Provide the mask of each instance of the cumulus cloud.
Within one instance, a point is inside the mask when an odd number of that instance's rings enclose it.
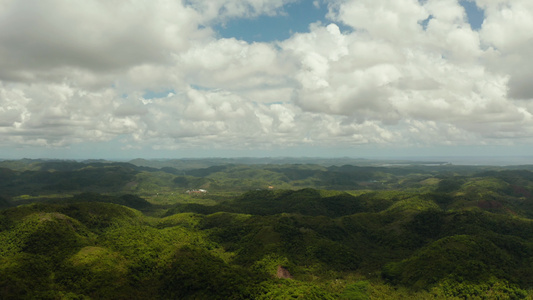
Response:
[[[191,8],[181,5],[179,1],[160,0],[148,2],[144,1],[107,1],[93,0],[76,3],[63,0],[24,1],[12,0],[3,0],[0,12],[0,56],[0,80],[32,83],[36,81],[58,82],[67,79],[73,83],[86,87],[106,87],[112,85],[116,77],[130,68],[147,64],[157,65],[168,64],[172,53],[186,49],[191,41],[211,34],[210,30],[198,30],[199,14]]]
[[[292,83],[291,75],[296,68],[295,63],[289,59],[272,45],[261,43],[250,44],[232,38],[226,39],[213,40],[207,43],[200,43],[193,46],[186,52],[180,53],[176,58],[176,65],[180,68],[175,72],[182,72],[187,75],[182,79],[189,84],[211,88],[216,88],[230,90],[245,90],[261,88],[265,87],[269,89],[283,89]]]
[[[201,13],[204,19],[216,22],[223,22],[230,18],[240,17],[249,18],[256,17],[260,15],[275,15],[283,12],[283,6],[289,3],[299,1],[297,0],[222,0],[218,1],[204,0],[186,0],[185,3]]]
[[[257,149],[299,146],[320,147],[370,145],[401,146],[495,144],[532,141],[533,131],[533,88],[529,81],[533,67],[529,56],[533,49],[533,5],[527,0],[476,0],[476,4],[485,11],[486,18],[480,30],[472,30],[463,7],[455,0],[356,0],[315,1],[315,6],[328,4],[330,24],[319,22],[311,24],[307,33],[298,33],[283,41],[268,43],[250,43],[232,38],[220,38],[211,27],[231,19],[282,14],[286,5],[297,1],[287,0],[262,0],[114,1],[92,0],[74,4],[64,0],[0,0],[0,146],[24,145],[62,147],[83,141],[108,141],[119,138],[126,148],[151,145],[154,149],[204,148]]]
[[[453,138],[454,134],[458,137],[465,136],[473,143],[481,143],[487,138],[531,137],[531,110],[508,98],[508,88],[511,96],[516,93],[525,94],[530,87],[525,76],[531,68],[515,66],[513,75],[496,68],[491,68],[479,62],[490,60],[492,64],[500,58],[491,48],[483,47],[480,35],[485,35],[485,26],[480,33],[473,31],[468,24],[464,8],[456,1],[427,1],[423,3],[413,0],[397,1],[337,1],[333,3],[330,17],[355,29],[350,33],[341,33],[336,25],[315,26],[310,33],[298,35],[284,42],[283,47],[295,54],[302,65],[296,76],[301,84],[297,92],[296,103],[305,110],[352,117],[358,122],[378,121],[378,126],[383,129],[395,124],[404,141],[416,140],[423,141],[425,135],[433,137],[427,143],[449,142],[460,138]],[[427,130],[403,130],[400,123],[425,124]],[[526,53],[519,53],[520,63],[526,63]],[[427,25],[424,29],[420,22],[429,18]],[[484,25],[490,27],[490,12],[489,19]],[[440,132],[439,138],[430,132]],[[527,49],[520,45],[520,51]]]
[[[488,66],[494,68],[495,71],[504,73],[509,75],[509,96],[516,99],[524,99],[528,100],[533,99],[533,88],[527,79],[533,77],[533,63],[529,57],[533,50],[533,3],[527,0],[509,1],[495,1],[477,0],[478,5],[484,9],[486,17],[480,32],[482,42],[487,46],[494,50],[495,54],[488,61]]]

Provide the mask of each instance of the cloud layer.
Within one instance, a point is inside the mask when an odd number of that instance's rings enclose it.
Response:
[[[332,0],[322,2],[329,7],[329,24],[318,22],[310,25],[309,32],[293,34],[289,39],[267,43],[249,43],[235,39],[220,38],[211,27],[233,18],[252,18],[259,15],[279,15],[291,0],[265,0],[113,1],[91,0],[74,3],[64,0],[0,0],[0,147],[64,147],[82,142],[119,140],[124,148],[181,149],[185,148],[222,149],[271,149],[293,147],[353,147],[359,145],[398,147],[441,145],[506,145],[531,144],[533,140],[533,61],[528,57],[533,51],[533,3],[528,0],[476,0],[476,4],[486,13],[480,30],[472,30],[464,8],[455,0]]]

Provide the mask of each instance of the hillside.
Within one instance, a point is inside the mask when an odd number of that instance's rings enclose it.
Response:
[[[230,164],[183,170],[168,166],[157,168],[110,162],[60,162],[10,161],[0,163],[0,298],[7,299],[283,299],[299,298],[312,299],[518,299],[533,298],[533,173],[527,165],[522,168],[408,165],[400,167],[269,164],[261,165]],[[185,194],[186,189],[206,188],[206,194]],[[278,277],[280,268],[288,279]]]

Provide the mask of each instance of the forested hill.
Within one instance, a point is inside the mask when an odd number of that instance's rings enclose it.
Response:
[[[0,161],[0,299],[396,299],[520,299],[533,297],[533,173],[530,166],[509,168],[485,166],[474,167],[446,165],[431,166],[415,164],[398,166],[291,164],[219,164],[179,169],[175,164],[157,167],[104,161]]]
[[[251,165],[230,163],[225,165],[222,160],[187,160],[147,161],[159,168],[134,163],[101,161],[88,161],[32,160],[26,159],[15,161],[0,161],[0,196],[11,196],[27,195],[34,196],[61,193],[92,192],[119,193],[131,192],[145,196],[154,191],[164,192],[179,189],[196,189],[206,187],[213,191],[240,192],[272,186],[281,189],[319,188],[323,189],[352,190],[370,189],[375,190],[418,188],[428,184],[423,180],[434,178],[438,180],[449,177],[468,176],[493,177],[512,176],[523,170],[533,170],[533,166],[515,166],[511,168],[480,166],[429,165],[404,162],[393,166],[378,165],[375,161],[372,166],[366,161],[361,165],[331,165],[327,166],[316,164],[255,164]],[[182,164],[184,168],[177,168],[178,162]],[[204,167],[193,168],[200,165]]]

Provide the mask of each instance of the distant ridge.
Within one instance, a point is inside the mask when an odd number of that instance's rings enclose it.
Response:
[[[379,166],[402,165],[443,165],[448,163],[448,161],[442,160],[435,160],[379,159],[357,158],[342,157],[338,158],[306,157],[263,157],[259,158],[251,157],[244,157],[240,158],[193,158],[171,159],[144,159],[140,158],[128,161],[130,163],[139,166],[156,168],[171,167],[178,169],[186,169],[205,168],[213,166],[232,164],[257,165],[266,164],[284,165],[285,164],[309,164],[325,166],[327,167],[332,166],[355,165],[356,166]]]

